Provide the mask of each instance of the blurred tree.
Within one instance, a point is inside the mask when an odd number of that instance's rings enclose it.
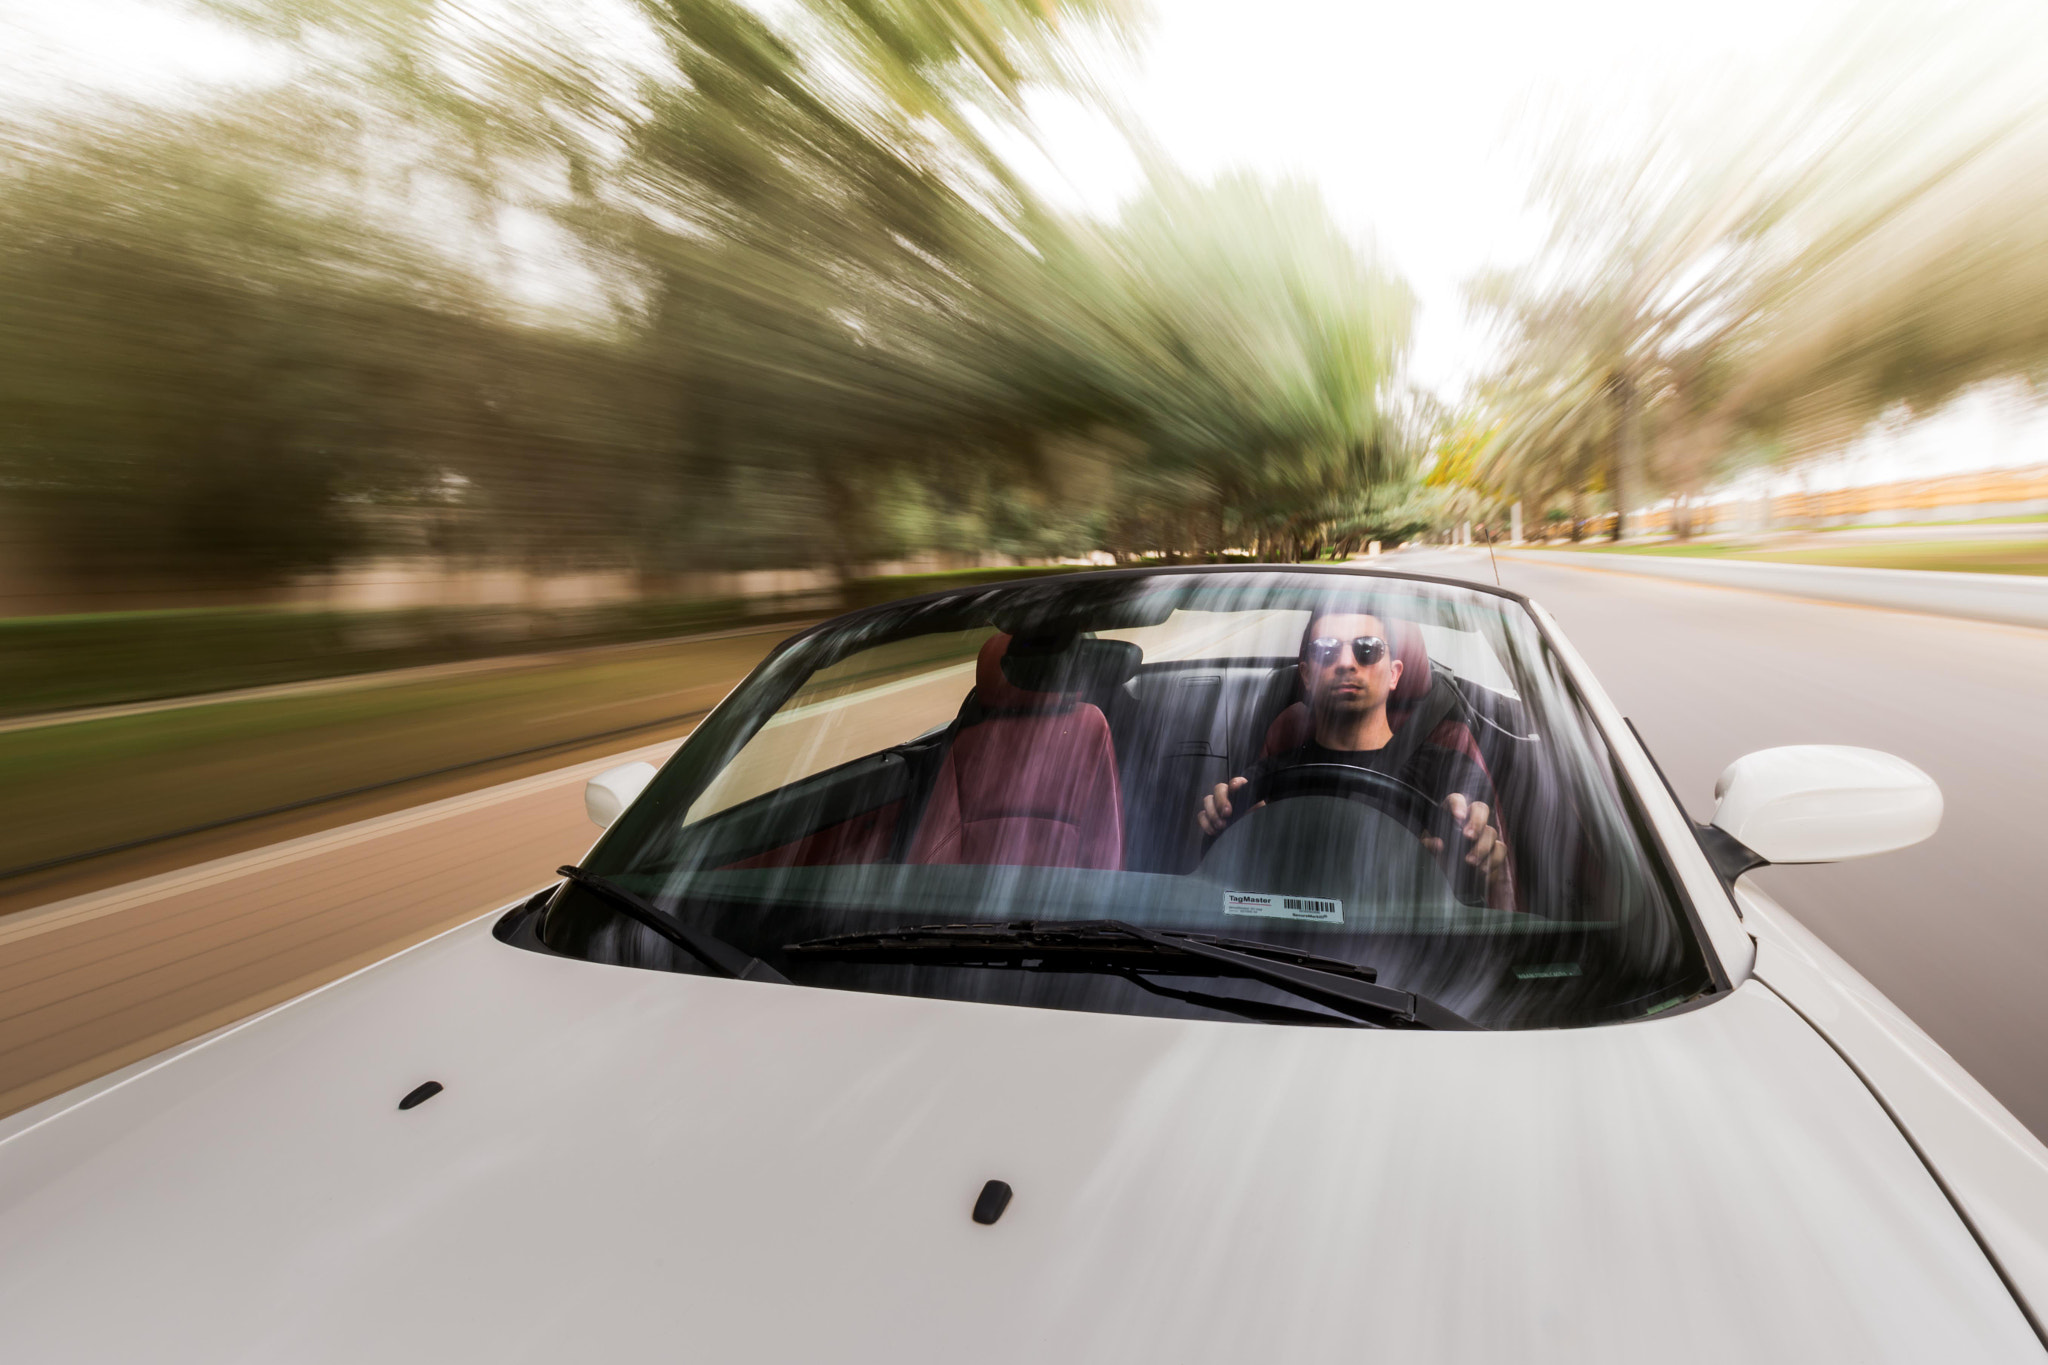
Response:
[[[2048,15],[2033,5],[1928,12],[1894,4],[1859,14],[1777,78],[1771,99],[1731,84],[1719,104],[1667,112],[1642,139],[1615,151],[1609,129],[1561,131],[1537,190],[1554,226],[1544,249],[1525,267],[1475,280],[1471,299],[1503,327],[1504,363],[1476,400],[1498,423],[1488,468],[1516,491],[1544,497],[1563,486],[1584,494],[1597,473],[1613,492],[1617,526],[1654,491],[1676,495],[1683,534],[1687,504],[1720,469],[1759,457],[1795,461],[1841,447],[1887,410],[1926,411],[1972,384],[2007,377],[2038,384],[2048,362],[2048,89],[2038,78],[2048,54]]]
[[[1153,546],[1212,554],[1228,546],[1283,560],[1312,555],[1333,539],[1354,542],[1369,537],[1374,503],[1410,476],[1416,452],[1405,428],[1389,412],[1415,309],[1409,289],[1339,231],[1315,190],[1296,182],[1273,187],[1239,174],[1202,186],[1160,169],[1143,195],[1109,228],[1076,227],[1043,245],[1059,284],[1043,330],[1064,341],[1071,354],[1048,371],[1077,370],[1083,383],[1066,391],[1142,443],[1143,457],[1127,472],[1144,490],[1117,503],[1126,512],[1111,538],[1126,553]]]
[[[910,554],[1214,553],[1233,545],[1291,558],[1364,538],[1407,486],[1419,446],[1386,410],[1413,308],[1406,289],[1339,233],[1311,192],[1241,178],[1200,187],[1167,175],[1114,226],[1071,221],[1038,202],[991,149],[988,128],[1022,128],[1024,92],[1050,82],[1086,91],[1067,54],[1070,29],[1115,30],[1124,16],[1110,0],[811,0],[765,12],[728,0],[469,6],[446,0],[214,0],[208,6],[271,43],[282,78],[196,109],[100,106],[0,132],[0,502],[71,579],[253,588],[357,554],[403,552],[552,567],[603,565],[645,572],[865,561]]]

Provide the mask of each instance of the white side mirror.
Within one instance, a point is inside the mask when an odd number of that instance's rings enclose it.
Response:
[[[1940,824],[1944,804],[1938,785],[1917,767],[1891,754],[1865,748],[1815,745],[1771,748],[1746,755],[1727,767],[1715,786],[1717,805],[1712,823],[1771,863],[1810,863],[1843,860],[1907,847],[1931,836]]]
[[[644,761],[632,763],[604,771],[587,782],[584,794],[586,811],[590,819],[601,828],[608,828],[642,791],[658,771],[653,765]]]

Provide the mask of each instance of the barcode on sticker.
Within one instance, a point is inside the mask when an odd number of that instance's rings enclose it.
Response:
[[[1251,916],[1342,923],[1341,901],[1331,899],[1281,896],[1268,894],[1227,891],[1224,895],[1223,911],[1227,915]]]

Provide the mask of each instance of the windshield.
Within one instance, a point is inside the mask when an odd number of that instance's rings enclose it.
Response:
[[[1704,951],[1607,748],[1530,615],[1513,600],[1448,585],[1367,574],[1290,571],[1161,571],[1068,577],[944,595],[850,616],[790,641],[711,715],[589,857],[587,870],[804,985],[1105,1012],[1344,1026],[1394,1017],[1347,1009],[1318,972],[1407,993],[1484,1028],[1554,1027],[1649,1017],[1713,989]],[[548,903],[537,933],[551,952],[684,973],[706,968],[586,886],[565,883]],[[1303,965],[1285,980],[1260,965],[1281,959]]]

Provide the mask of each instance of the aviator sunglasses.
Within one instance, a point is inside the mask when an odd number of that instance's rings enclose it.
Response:
[[[1370,667],[1386,657],[1388,649],[1385,639],[1374,636],[1363,636],[1348,641],[1333,637],[1318,637],[1309,642],[1305,656],[1319,667],[1326,667],[1338,659],[1347,644],[1359,666]]]

